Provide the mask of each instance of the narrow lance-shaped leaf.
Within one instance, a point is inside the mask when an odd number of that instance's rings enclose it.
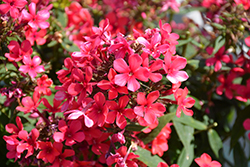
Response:
[[[174,121],[180,122],[184,124],[199,130],[203,130],[207,129],[207,126],[203,123],[199,121],[194,119],[193,117],[187,116],[183,114],[182,114],[180,118],[176,117],[173,118]]]
[[[136,159],[138,159],[144,163],[149,167],[157,167],[157,165],[161,162],[165,162],[165,161],[161,159],[158,155],[152,155],[151,152],[138,146],[138,149],[134,152],[135,154],[141,156]]]
[[[212,149],[217,158],[219,157],[219,151],[223,146],[223,144],[220,137],[217,132],[213,129],[210,129],[207,134],[208,134],[208,138],[210,146]]]
[[[165,127],[168,122],[170,122],[175,115],[175,113],[169,113],[159,118],[159,122],[158,126],[154,129],[153,129],[151,133],[147,134],[139,134],[138,137],[146,144],[150,142],[159,134],[163,127]]]

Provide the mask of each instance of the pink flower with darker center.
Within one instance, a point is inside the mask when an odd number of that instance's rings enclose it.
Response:
[[[6,14],[9,10],[10,12],[10,16],[15,19],[19,17],[19,13],[20,13],[18,9],[16,8],[22,9],[27,3],[27,1],[25,0],[4,0],[2,1],[6,3],[5,4],[1,4],[0,7],[0,14]]]
[[[23,60],[24,65],[21,65],[19,69],[19,71],[24,72],[22,73],[27,73],[33,78],[35,78],[37,75],[37,73],[40,73],[45,71],[44,66],[38,64],[42,63],[41,62],[41,58],[38,56],[34,56],[32,60],[30,56],[25,56],[24,55]]]
[[[36,13],[36,4],[32,2],[31,4],[30,2],[29,8],[28,6],[29,10],[30,13],[29,14],[25,8],[22,12],[22,16],[23,20],[28,21],[28,25],[32,28],[35,29],[42,28],[40,29],[45,29],[49,27],[50,26],[49,22],[46,22],[46,20],[50,17],[50,13],[45,9],[46,10],[41,10]]]
[[[148,81],[149,73],[148,69],[145,67],[141,67],[142,62],[142,58],[137,54],[135,54],[130,56],[128,61],[129,63],[129,67],[127,64],[124,59],[120,58],[115,60],[114,62],[114,66],[115,70],[122,74],[117,74],[115,77],[115,84],[119,85],[120,86],[124,86],[127,84],[128,91],[129,90],[134,92],[140,88],[140,83],[135,79],[138,79],[142,81]]]
[[[80,121],[76,120],[77,121],[72,121],[69,126],[68,126],[64,120],[60,120],[58,125],[58,129],[62,132],[55,132],[53,136],[54,140],[57,142],[64,142],[62,141],[66,140],[65,145],[70,146],[71,146],[77,142],[82,142],[85,138],[85,134],[81,131],[82,125]]]

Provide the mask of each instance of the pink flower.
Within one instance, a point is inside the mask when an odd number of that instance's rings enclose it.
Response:
[[[243,122],[243,126],[245,130],[250,130],[250,118],[248,118]],[[248,137],[250,140],[250,134],[249,132]]]
[[[146,99],[145,94],[146,93],[140,92],[137,95],[137,103],[141,106],[136,106],[134,109],[135,114],[141,117],[144,117],[145,121],[149,124],[153,124],[156,120],[157,116],[161,116],[166,110],[165,106],[163,104],[159,103],[154,103],[159,97],[160,94],[159,91],[154,91],[150,93],[149,93]]]
[[[44,95],[50,96],[51,94],[51,90],[48,88],[52,86],[53,82],[51,79],[49,79],[47,75],[43,75],[42,77],[37,79],[37,87],[35,87],[35,91],[39,92],[39,94]]]
[[[26,113],[24,114],[31,112],[33,112],[38,107],[40,103],[39,101],[40,97],[38,93],[36,92],[34,92],[33,95],[33,99],[29,96],[23,98],[22,101],[22,105],[25,107],[19,106],[15,109],[23,112]]]
[[[28,40],[24,40],[21,44],[21,47],[17,41],[11,41],[8,46],[8,48],[10,52],[11,53],[7,53],[6,52],[5,57],[7,57],[9,61],[13,61],[17,62],[23,59],[23,56],[30,56],[32,54],[33,50],[32,50],[30,42]]]
[[[171,56],[171,54],[167,53],[165,56],[164,60],[165,64],[164,63],[163,68],[167,74],[167,78],[171,83],[176,84],[179,82],[182,82],[187,80],[188,78],[188,74],[184,71],[178,71],[181,69],[185,68],[186,64],[187,64],[187,60],[183,57],[177,56]]]
[[[207,154],[205,153],[203,153],[200,158],[196,158],[195,161],[200,167],[221,167],[221,164],[220,163],[216,161],[212,161],[211,157]]]
[[[42,101],[42,102],[47,109],[44,110],[50,112],[54,113],[61,112],[61,106],[60,105],[62,101],[59,101],[54,98],[53,101],[53,107],[51,106],[47,99],[43,98]]]
[[[88,112],[87,115],[90,119],[94,121],[94,123],[98,125],[100,127],[102,127],[104,124],[107,118],[107,115],[109,110],[107,105],[106,104],[106,100],[104,94],[100,92],[99,92],[95,94],[94,97],[95,102],[91,107]]]
[[[109,81],[105,80],[102,80],[96,85],[100,88],[104,90],[109,90],[108,93],[108,95],[109,99],[113,99],[117,97],[118,95],[118,93],[123,94],[128,94],[128,92],[127,87],[123,86],[121,87],[115,84],[115,77],[117,74],[112,67],[109,71],[108,76]]]
[[[127,152],[127,147],[125,146],[121,146],[120,148],[116,150],[116,154],[112,155],[109,156],[106,161],[107,163],[107,165],[111,165],[115,163],[116,163],[116,167],[126,167],[124,166],[133,167],[138,167],[137,163],[132,160],[139,157],[139,155],[135,155],[135,154],[131,152],[132,153]]]
[[[24,72],[22,73],[27,73],[33,78],[34,78],[38,75],[36,74],[39,73],[46,71],[45,70],[43,65],[39,65],[41,62],[41,58],[38,56],[34,56],[32,60],[30,56],[25,56],[24,55],[23,60],[24,65],[21,65],[19,69],[19,71]]]
[[[151,55],[152,55],[153,58],[157,58],[159,57],[161,53],[165,53],[169,48],[169,44],[161,44],[162,37],[161,36],[159,32],[157,32],[153,34],[150,42],[143,37],[141,37],[137,38],[137,41],[141,44],[145,46],[145,48],[141,49],[145,52]]]
[[[6,14],[9,10],[10,12],[10,16],[15,19],[19,17],[19,10],[16,8],[22,9],[27,3],[27,1],[25,0],[4,0],[2,1],[6,3],[4,4],[0,4],[0,14]]]
[[[176,12],[180,12],[179,11],[180,4],[177,2],[175,1],[177,0],[166,0],[168,1],[163,1],[163,5],[161,11],[165,11],[168,10],[169,6],[170,7]]]
[[[73,162],[69,160],[65,159],[68,157],[72,157],[71,156],[75,155],[75,154],[74,150],[68,149],[64,149],[64,151],[62,154],[63,145],[64,144],[60,143],[55,142],[53,145],[60,154],[56,157],[51,167],[61,167],[63,166],[68,167],[73,166]]]
[[[250,7],[250,1],[248,0],[234,0],[237,5],[242,4],[245,10],[248,10]]]
[[[116,123],[119,128],[123,129],[125,128],[127,124],[127,120],[126,120],[125,116],[130,119],[136,118],[135,117],[135,115],[133,109],[129,108],[124,109],[127,105],[129,101],[129,100],[128,96],[123,96],[119,98],[119,100],[118,105],[116,102],[112,101],[108,101],[107,104],[110,110],[111,110],[108,114],[106,123],[113,123],[115,120],[116,118]]]
[[[168,167],[170,166],[168,164],[164,162],[160,162],[157,166],[158,167]],[[174,164],[169,167],[178,167],[180,166],[176,164],[175,164]]]
[[[28,151],[25,157],[26,158],[32,155],[33,155],[34,151],[34,149],[37,149],[37,140],[39,136],[39,131],[36,129],[32,129],[30,133],[28,135],[28,132],[24,130],[20,131],[18,135],[18,137],[22,140],[24,141],[17,146],[17,151],[18,153],[22,153],[26,150],[28,150]]]
[[[42,142],[38,142],[38,148],[42,150],[38,153],[37,157],[38,159],[42,159],[43,161],[47,161],[51,163],[53,163],[53,162],[58,155],[60,155],[59,151],[56,149],[54,145],[56,144],[51,145],[53,144],[50,142],[44,142],[40,141]]]
[[[17,116],[16,118],[16,122],[17,126],[11,123],[10,123],[5,126],[5,128],[8,133],[12,133],[13,134],[18,135],[19,131],[23,130],[23,125],[21,121],[20,117]]]
[[[81,122],[77,120],[76,121],[72,121],[69,125],[69,128],[68,126],[64,120],[60,120],[58,124],[58,129],[62,132],[55,132],[53,136],[53,137],[56,142],[64,142],[62,141],[66,140],[65,145],[70,146],[71,146],[77,142],[82,142],[85,138],[85,134],[81,131],[82,126]]]
[[[214,70],[217,72],[217,71],[221,69],[222,65],[221,61],[226,62],[224,63],[229,63],[230,61],[230,57],[228,55],[224,54],[225,48],[224,46],[220,48],[218,52],[213,56],[215,57],[209,58],[206,60],[206,64],[207,66],[211,66],[215,64]],[[213,50],[213,48],[209,47],[208,46],[207,51],[210,54],[212,54]]]
[[[25,31],[25,35],[27,40],[29,40],[32,46],[35,44],[35,41],[37,45],[44,45],[42,44],[46,43],[46,39],[44,38],[47,32],[46,29],[41,29],[41,30],[37,32],[35,29],[29,28],[29,29]]]
[[[148,81],[149,73],[148,69],[140,66],[142,63],[142,59],[138,54],[134,54],[134,55],[129,56],[129,67],[127,64],[124,59],[120,58],[115,60],[113,65],[114,65],[115,70],[122,74],[117,74],[115,77],[115,84],[119,85],[120,86],[125,86],[127,82],[127,87],[129,90],[134,92],[140,88],[140,83],[135,79],[138,79],[142,81]]]
[[[194,105],[195,101],[194,99],[190,97],[186,98],[186,97],[188,93],[188,89],[186,87],[183,89],[179,88],[175,93],[174,91],[174,96],[177,102],[178,107],[176,112],[176,116],[179,117],[181,116],[181,109],[184,113],[185,114],[189,116],[192,116],[193,115],[193,111],[189,109],[186,108],[190,108]]]
[[[22,12],[22,18],[26,21],[28,21],[28,25],[32,28],[35,29],[42,28],[40,29],[45,29],[49,27],[50,25],[46,20],[50,17],[50,13],[46,10],[41,10],[37,12],[37,15],[36,12],[36,4],[32,2],[31,4],[30,2],[29,8],[28,6],[29,10],[30,13],[29,14],[25,8]]]

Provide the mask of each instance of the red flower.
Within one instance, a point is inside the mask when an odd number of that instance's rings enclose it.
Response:
[[[27,1],[25,0],[4,0],[2,1],[6,3],[5,4],[1,4],[0,7],[0,14],[6,14],[9,10],[10,12],[10,16],[15,19],[19,17],[19,10],[16,8],[22,9],[27,3]]]
[[[145,46],[145,48],[141,49],[145,52],[151,55],[152,55],[153,58],[158,58],[161,54],[166,52],[169,48],[169,44],[161,44],[161,40],[162,40],[161,36],[159,32],[157,32],[153,34],[150,42],[148,41],[143,37],[141,37],[137,38],[137,41],[141,44]]]
[[[59,151],[55,148],[54,143],[53,146],[51,142],[38,142],[38,148],[42,150],[38,153],[37,157],[38,159],[42,159],[43,161],[47,161],[51,163],[53,163],[53,162],[58,155],[60,155]]]
[[[22,153],[25,151],[23,150],[28,150],[28,151],[25,157],[26,158],[32,155],[33,155],[34,151],[37,147],[37,140],[39,136],[39,131],[36,129],[32,129],[30,133],[28,135],[27,131],[23,130],[19,132],[18,136],[21,140],[26,141],[21,143],[17,146],[17,151],[18,153]]]
[[[128,94],[128,91],[126,87],[124,86],[122,86],[122,87],[115,84],[115,77],[117,74],[112,67],[109,71],[108,76],[109,81],[105,80],[100,81],[100,82],[96,85],[100,88],[104,90],[109,90],[108,95],[109,99],[113,99],[117,97],[118,95],[118,93],[124,94]]]
[[[211,157],[207,154],[205,153],[203,153],[200,158],[196,158],[195,161],[200,167],[221,167],[221,164],[220,163],[216,161],[212,161]]]
[[[113,123],[115,120],[116,118],[116,123],[119,128],[124,129],[126,127],[127,123],[125,116],[130,119],[136,118],[135,117],[135,115],[133,109],[129,108],[125,109],[129,101],[129,100],[128,96],[123,96],[119,98],[119,100],[118,105],[116,102],[112,101],[108,101],[107,104],[108,105],[110,110],[111,110],[108,114],[106,123]]]
[[[23,98],[22,101],[22,105],[25,107],[19,106],[15,109],[23,112],[26,113],[24,114],[31,112],[33,112],[38,107],[40,103],[39,101],[40,97],[38,93],[36,92],[34,92],[33,95],[33,99],[29,96]]]
[[[186,98],[186,97],[188,93],[188,89],[185,87],[184,89],[180,89],[180,87],[175,93],[174,91],[174,96],[177,102],[178,107],[176,112],[176,116],[179,117],[181,116],[181,109],[184,113],[185,114],[189,116],[192,116],[193,115],[193,111],[189,109],[186,108],[190,108],[194,105],[195,101],[194,99],[190,97]]]
[[[225,47],[224,46],[220,48],[218,52],[214,55],[215,56],[207,59],[206,60],[206,64],[207,66],[211,66],[215,64],[214,71],[215,69],[215,73],[216,72],[221,69],[222,65],[221,61],[226,62],[224,63],[229,63],[230,61],[230,57],[228,55],[224,54],[225,50]],[[213,49],[212,47],[208,47],[207,50],[207,51],[210,55],[211,53],[212,55]]]
[[[186,66],[187,62],[187,61],[184,57],[176,56],[171,56],[171,54],[167,53],[164,58],[165,64],[163,66],[164,69],[167,74],[167,78],[171,83],[176,84],[179,82],[182,82],[187,80],[188,78],[188,74],[184,71],[178,71]]]
[[[129,56],[129,67],[127,64],[122,58],[116,59],[114,62],[114,66],[115,70],[123,74],[117,74],[115,77],[115,84],[119,85],[120,86],[125,86],[127,82],[127,87],[129,90],[134,92],[140,88],[140,83],[135,79],[138,79],[142,81],[148,81],[149,73],[148,69],[140,66],[142,63],[142,59],[138,54],[134,54],[134,55]]]
[[[21,121],[20,117],[17,116],[16,118],[16,122],[17,126],[11,123],[7,124],[5,127],[5,128],[8,133],[12,133],[16,135],[18,135],[19,131],[23,130],[23,125]]]
[[[23,56],[30,56],[32,54],[33,50],[32,50],[30,42],[28,40],[24,40],[21,44],[21,47],[17,41],[11,41],[8,46],[8,48],[10,52],[11,53],[5,53],[5,57],[7,57],[9,61],[15,61],[17,62],[23,59]]]
[[[164,162],[160,162],[157,166],[158,167],[168,167],[170,166],[168,164]],[[180,166],[176,164],[175,164],[174,164],[169,167],[178,167]]]
[[[41,58],[38,56],[34,56],[32,60],[30,56],[24,56],[23,59],[23,63],[26,65],[21,65],[19,69],[19,71],[24,72],[22,73],[27,73],[33,78],[35,78],[37,75],[37,73],[40,73],[45,71],[44,66],[38,64],[42,63],[41,62]]]
[[[43,75],[42,77],[37,79],[37,87],[35,87],[35,91],[39,92],[39,94],[44,95],[50,96],[51,95],[51,91],[48,87],[52,86],[53,82],[51,79],[49,79],[47,75]]]
[[[82,126],[81,122],[77,120],[70,123],[69,128],[67,125],[65,121],[64,120],[60,120],[58,124],[58,129],[62,132],[55,132],[53,136],[54,140],[57,142],[64,142],[62,141],[66,140],[65,145],[70,146],[71,146],[77,142],[81,142],[85,139],[85,135],[84,134],[81,130]]]
[[[25,35],[27,40],[30,41],[31,45],[33,46],[36,41],[37,46],[38,45],[42,45],[46,43],[46,39],[44,38],[47,32],[46,29],[42,29],[39,31],[38,32],[34,29],[29,28],[29,29],[25,31]]]
[[[172,123],[168,123],[161,131],[158,135],[152,142],[152,154],[158,154],[160,157],[163,156],[163,153],[168,150],[168,140],[170,137],[171,130],[170,125],[171,127]]]
[[[245,130],[250,130],[250,118],[248,118],[243,122],[243,126]],[[249,132],[248,137],[250,140],[250,134]]]
[[[104,124],[106,120],[108,112],[108,106],[104,103],[106,103],[105,95],[104,97],[103,93],[99,92],[95,94],[94,97],[95,102],[89,110],[87,114],[90,119],[94,121],[94,123],[98,125],[100,127],[102,127]]]
[[[106,161],[107,163],[107,165],[113,165],[111,164],[116,163],[115,167],[122,167],[126,166],[131,167],[138,167],[137,163],[132,160],[139,157],[139,155],[135,155],[135,154],[131,152],[132,153],[127,152],[127,147],[125,146],[121,146],[120,148],[116,150],[116,154],[112,155],[109,156]]]
[[[49,27],[50,25],[49,23],[44,20],[46,20],[50,17],[50,13],[46,10],[41,10],[37,12],[37,15],[36,12],[36,4],[32,2],[31,2],[28,8],[29,8],[29,14],[26,9],[22,10],[22,16],[24,20],[28,21],[28,25],[32,28],[35,29],[42,28],[40,29],[45,29]]]
[[[43,98],[42,101],[42,102],[47,109],[44,110],[50,112],[54,113],[61,112],[61,105],[60,107],[61,101],[59,101],[54,98],[53,101],[53,107],[50,105],[47,99]]]
[[[78,82],[74,83],[71,83],[68,88],[68,93],[73,96],[79,95],[78,101],[82,102],[81,101],[86,97],[87,91],[90,95],[92,92],[92,85],[93,84],[89,83],[92,78],[92,71],[91,67],[87,67],[85,70],[85,76],[82,70],[74,68],[72,71],[72,75],[75,80],[78,81]],[[81,83],[77,83],[79,82],[80,82]]]
[[[134,109],[135,114],[136,114],[141,117],[144,117],[145,120],[148,124],[152,124],[156,121],[156,117],[159,116],[163,115],[163,114],[166,110],[166,109],[163,104],[159,103],[152,103],[157,100],[160,94],[159,91],[154,91],[150,93],[149,93],[146,99],[145,94],[146,93],[139,92],[137,95],[137,103],[141,106],[136,106]]]
[[[65,149],[64,152],[65,153],[62,153],[63,145],[64,144],[60,143],[55,142],[53,145],[56,150],[60,153],[55,159],[51,167],[68,167],[73,166],[73,162],[69,160],[65,159],[65,158],[75,155],[75,154],[74,150],[69,149]]]

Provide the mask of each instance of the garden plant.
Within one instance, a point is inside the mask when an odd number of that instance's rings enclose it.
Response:
[[[5,166],[98,167],[210,167],[247,167],[250,163],[250,132],[250,96],[250,0],[74,0],[1,0],[0,5],[0,140],[1,147],[0,165]]]

